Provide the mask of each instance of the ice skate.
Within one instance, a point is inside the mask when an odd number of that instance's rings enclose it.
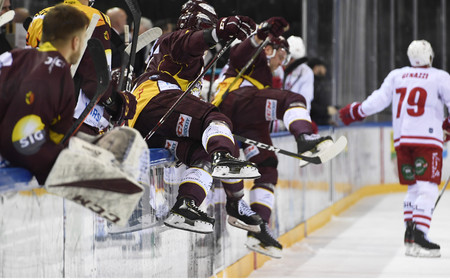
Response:
[[[411,251],[411,256],[420,257],[428,257],[432,258],[439,257],[441,256],[440,251],[440,246],[437,244],[430,242],[427,238],[423,232],[417,229],[414,229],[413,232],[414,242]]]
[[[255,179],[260,177],[260,173],[258,172],[257,167],[254,163],[247,161],[241,160],[232,156],[227,152],[215,152],[213,155],[212,170],[213,168],[212,177],[220,179]]]
[[[228,215],[228,223],[233,226],[252,232],[259,233],[261,230],[260,225],[263,221],[261,217],[249,207],[249,205],[242,199],[237,201],[227,200],[226,206],[226,210]]]
[[[319,156],[320,152],[325,150],[329,147],[333,145],[334,142],[330,136],[323,137],[318,134],[302,134],[295,140],[297,141],[298,153],[299,154],[310,157]],[[300,160],[299,166],[301,167],[305,166],[310,163],[305,161]]]
[[[247,240],[246,245],[249,249],[268,256],[274,258],[282,258],[282,246],[272,235],[266,222],[263,222],[260,226],[262,232],[258,233],[249,232],[247,235]]]
[[[193,200],[186,198],[182,198],[178,199],[174,206],[171,210],[168,218],[164,222],[165,225],[171,227],[194,232],[201,233],[212,233],[215,219],[207,216],[207,214],[199,209],[195,204]]]
[[[412,249],[414,242],[414,237],[413,232],[414,234],[413,226],[414,228],[414,224],[412,221],[408,221],[406,227],[404,238],[404,242],[406,250],[405,251],[405,255],[408,256],[412,256]]]

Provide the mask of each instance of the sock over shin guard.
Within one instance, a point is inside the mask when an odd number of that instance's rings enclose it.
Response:
[[[405,226],[408,221],[412,221],[413,217],[413,210],[415,206],[415,202],[417,198],[417,192],[418,188],[417,184],[412,184],[414,185],[409,185],[408,188],[406,195],[404,199],[403,207],[404,211],[404,218]]]
[[[259,184],[254,186],[253,186],[250,192],[250,199],[251,209],[261,216],[261,217],[265,222],[269,222],[272,209],[274,205],[274,184]]]
[[[423,231],[425,235],[428,233],[430,226],[434,209],[436,199],[438,195],[438,188],[437,184],[425,181],[417,181],[417,198],[415,202],[415,207],[413,211],[413,220],[416,225],[416,229]]]
[[[229,127],[225,122],[219,121],[212,121],[204,131],[202,137],[202,144],[205,150],[210,154],[216,151],[226,151],[232,153],[235,148],[235,144],[233,135]]]

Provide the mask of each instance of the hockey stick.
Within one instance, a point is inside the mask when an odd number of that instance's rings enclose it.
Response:
[[[0,27],[4,25],[13,20],[14,16],[15,16],[15,12],[12,10],[7,11],[7,12],[0,16]]]
[[[450,176],[449,176],[439,195],[437,198],[436,202],[435,203],[435,207],[434,207],[435,209],[439,201],[444,193],[444,192],[446,189],[446,188],[450,181]]]
[[[76,133],[88,115],[94,107],[99,101],[105,91],[108,87],[110,80],[110,73],[106,57],[104,48],[101,42],[97,38],[92,38],[87,43],[88,47],[87,48],[92,58],[94,65],[97,78],[97,88],[95,94],[81,114],[69,130],[65,135],[62,141],[62,145],[72,136]]]
[[[211,69],[210,82],[209,88],[208,89],[207,98],[207,102],[210,103],[211,101],[211,96],[213,84],[214,84],[217,61],[213,64],[213,65]]]
[[[269,35],[264,41],[258,48],[256,51],[247,63],[241,70],[228,87],[222,96],[222,102],[225,100],[229,93],[231,89],[242,76],[253,63],[254,61],[264,48],[270,43]]]
[[[158,38],[162,35],[162,31],[160,27],[156,27],[148,30],[140,35],[139,35],[136,48],[136,52],[138,52],[152,42]],[[125,49],[125,53],[129,54],[130,56],[131,49],[131,45],[128,45]]]
[[[129,26],[130,25],[126,24],[124,26],[124,42],[125,46],[128,46],[130,42],[129,41],[130,36],[129,31]]]
[[[124,52],[122,61],[121,74],[118,88],[121,90],[131,91],[132,76],[135,60],[137,44],[141,17],[141,12],[137,0],[125,0],[126,3],[131,13],[134,25],[133,35],[131,45],[130,53],[128,54]]]
[[[96,14],[93,14],[92,18],[86,31],[86,39],[85,39],[81,49],[81,54],[77,62],[71,66],[71,74],[73,78],[79,65],[87,46],[88,41],[91,37],[93,33],[99,19],[100,19],[100,15]]]
[[[257,146],[257,147],[289,156],[306,161],[311,163],[318,164],[324,163],[330,160],[335,157],[344,150],[347,145],[347,139],[345,136],[341,136],[338,140],[321,152],[316,156],[310,157],[284,150],[264,143],[253,140],[234,134],[235,139],[244,143]]]
[[[151,138],[156,131],[165,121],[187,94],[189,94],[194,87],[198,82],[206,73],[216,62],[220,57],[222,57],[225,52],[230,48],[231,44],[234,39],[231,39],[230,41],[226,43],[224,47],[216,54],[204,68],[202,72],[200,74],[189,86],[180,96],[164,115],[161,118],[158,122],[153,128],[147,135],[144,139],[146,141]]]

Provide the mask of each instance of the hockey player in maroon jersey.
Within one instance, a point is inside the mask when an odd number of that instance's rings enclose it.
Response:
[[[173,227],[203,233],[213,232],[214,219],[209,217],[198,208],[206,196],[214,178],[258,178],[259,174],[253,164],[235,158],[238,150],[231,131],[232,125],[229,119],[218,111],[216,107],[199,99],[195,95],[201,88],[200,82],[193,91],[195,92],[186,96],[162,125],[148,141],[149,147],[166,147],[175,155],[176,159],[186,164],[188,168],[181,178],[177,200],[164,224]],[[213,7],[203,1],[195,0],[184,3],[177,25],[177,30],[160,37],[153,47],[151,59],[147,67],[147,72],[139,77],[133,92],[138,102],[136,115],[128,124],[140,131],[143,136],[148,134],[190,84],[201,72],[204,65],[203,54],[220,40],[226,42],[234,38],[245,39],[255,27],[253,20],[244,16],[235,16],[218,19]],[[234,212],[230,214],[253,225],[254,230],[259,230],[258,226],[262,219],[250,210],[242,199],[243,188],[226,190],[233,199]]]
[[[272,72],[280,66],[286,58],[287,52],[287,45],[283,38],[279,38],[288,26],[287,20],[280,17],[273,17],[259,25],[256,34],[248,38],[238,45],[232,48],[230,54],[229,67],[225,75],[225,79],[219,85],[219,90],[213,103],[226,115],[233,121],[234,133],[248,138],[271,145],[271,140],[269,130],[270,121],[282,118],[287,128],[295,137],[298,144],[298,152],[302,153],[316,148],[328,145],[331,141],[331,137],[322,137],[313,133],[310,116],[306,107],[306,102],[303,96],[289,91],[272,88]],[[260,233],[249,232],[246,245],[250,249],[275,258],[281,258],[282,245],[272,236],[268,225],[274,201],[274,192],[278,176],[277,168],[278,162],[276,154],[272,151],[260,149],[253,145],[244,144],[243,148],[247,159],[257,164],[261,177],[255,180],[250,193],[251,209],[260,215],[264,222],[260,225],[261,229]],[[246,65],[260,45],[269,35],[272,40],[256,58],[246,72],[237,81],[229,91],[228,96],[224,94],[242,68]],[[234,184],[242,184],[241,181]]]
[[[3,54],[0,58],[0,154],[13,164],[30,170],[36,177],[39,183],[43,184],[50,170],[58,155],[64,147],[58,143],[73,123],[72,115],[75,107],[75,99],[73,82],[70,73],[70,64],[75,63],[80,55],[80,46],[85,38],[85,31],[90,20],[82,13],[75,9],[65,10],[61,6],[46,22],[46,27],[39,50],[33,49],[15,50]],[[62,16],[67,16],[67,23],[60,22]]]
[[[0,155],[14,166],[26,168],[33,173],[40,185],[44,185],[48,191],[79,203],[115,223],[122,224],[126,222],[142,195],[143,189],[141,182],[148,185],[148,149],[143,139],[137,131],[128,127],[116,128],[112,131],[96,137],[80,133],[71,138],[67,147],[60,142],[73,124],[73,114],[75,106],[74,86],[70,71],[70,64],[76,63],[81,55],[81,46],[84,40],[89,20],[84,13],[71,6],[62,4],[56,6],[49,11],[43,21],[42,38],[38,49],[15,50],[1,54],[0,60]],[[110,74],[105,56],[102,61],[103,77]],[[104,49],[98,40],[96,56],[104,55]]]
[[[390,72],[379,89],[374,91],[363,103],[354,102],[341,109],[339,113],[342,121],[346,125],[356,121],[361,121],[367,117],[383,110],[392,103],[392,117],[394,136],[394,144],[397,155],[397,162],[400,184],[409,185],[404,202],[404,220],[406,228],[404,238],[406,249],[406,255],[424,257],[440,257],[440,246],[430,241],[427,236],[430,227],[436,200],[438,196],[438,186],[441,181],[443,141],[449,141],[450,119],[444,119],[444,105],[450,110],[450,76],[447,72],[431,67],[434,53],[430,43],[424,40],[414,40],[409,46],[407,52],[411,66],[396,69]]]

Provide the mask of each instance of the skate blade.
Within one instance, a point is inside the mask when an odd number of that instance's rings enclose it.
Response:
[[[405,243],[405,255],[408,256],[417,257],[413,254],[412,249],[413,251],[413,244],[411,243]]]
[[[247,248],[258,253],[268,256],[272,258],[280,259],[282,256],[282,250],[278,248],[272,246],[264,247],[260,245],[260,241],[257,239],[252,237],[248,237],[246,244],[245,244]]]
[[[234,217],[230,216],[228,216],[228,223],[232,226],[248,231],[256,233],[259,233],[261,230],[259,225],[250,225],[246,224],[238,219]]]
[[[256,179],[261,177],[260,173],[258,172],[257,168],[251,167],[245,167],[241,168],[239,173],[231,173],[229,167],[225,166],[218,166],[216,167],[215,167],[211,175],[213,178],[220,179]]]
[[[430,250],[422,248],[420,245],[414,244],[412,250],[411,249],[412,255],[412,256],[416,257],[425,258],[437,258],[441,257],[440,249],[434,249]]]
[[[187,219],[184,217],[180,215],[173,213],[171,213],[168,218],[164,221],[164,224],[169,227],[170,227],[187,231],[205,234],[214,232],[212,224],[201,221],[194,221]]]

